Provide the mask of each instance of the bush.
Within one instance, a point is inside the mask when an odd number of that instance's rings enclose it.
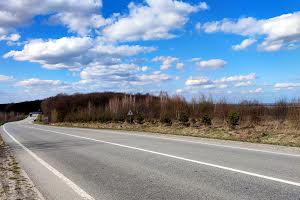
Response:
[[[134,119],[132,116],[130,116],[126,118],[126,122],[129,123],[133,123]]]
[[[239,126],[239,121],[240,117],[238,113],[236,112],[230,112],[228,116],[228,120],[227,121],[230,127],[235,128],[238,124]]]
[[[165,116],[161,118],[161,123],[167,124],[171,125],[169,124],[172,124],[172,120],[169,118],[171,117]]]
[[[39,114],[36,119],[37,122],[43,122],[43,116],[40,114]]]
[[[206,115],[203,115],[201,122],[205,125],[209,126],[212,125],[212,121],[208,114],[204,114]]]
[[[99,118],[99,122],[104,123],[111,122],[112,120],[112,118],[108,116],[102,116]]]
[[[191,121],[192,124],[196,124],[197,120],[196,122],[196,119],[192,118]]]
[[[123,116],[118,116],[114,118],[114,121],[117,122],[125,122],[125,117]]]
[[[140,115],[137,115],[136,119],[139,124],[143,124],[144,122],[144,116],[142,114],[138,114]]]
[[[185,113],[181,113],[179,117],[179,121],[183,123],[187,123],[189,120],[189,116]]]

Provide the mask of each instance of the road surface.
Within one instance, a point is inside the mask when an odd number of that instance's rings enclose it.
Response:
[[[84,199],[107,199],[111,200],[124,199],[132,200],[149,199],[210,199],[214,200],[223,199],[233,200],[244,199],[300,200],[300,150],[291,148],[234,142],[228,142],[176,136],[165,136],[154,134],[133,133],[117,131],[54,127],[31,124],[31,117],[21,122],[9,123],[2,127],[1,132],[5,140],[12,148],[20,164],[41,193],[45,199],[65,200]]]

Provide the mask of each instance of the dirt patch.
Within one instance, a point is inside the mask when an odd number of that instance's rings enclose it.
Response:
[[[183,124],[178,123],[174,123],[171,125],[165,125],[158,122],[153,124],[153,123],[136,124],[124,123],[108,123],[90,122],[88,123],[57,123],[51,125],[70,127],[92,128],[95,129],[113,129],[117,130],[138,131],[157,133],[178,135],[198,137],[218,139],[240,141],[248,142],[280,145],[296,147],[300,147],[300,131],[294,128],[289,124],[273,122],[266,123],[258,125],[245,127],[238,127],[233,130],[220,125],[220,127],[214,126],[193,125],[187,126]]]
[[[0,134],[0,200],[28,200],[35,200],[40,199],[36,193],[34,187],[31,183],[25,176],[14,157],[11,151],[7,145],[3,141]]]

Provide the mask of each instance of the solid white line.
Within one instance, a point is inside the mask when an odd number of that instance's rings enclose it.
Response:
[[[181,142],[185,142],[189,143],[198,144],[209,146],[221,147],[226,148],[242,150],[246,151],[250,151],[264,153],[280,155],[287,156],[296,157],[300,157],[300,155],[296,154],[285,153],[277,152],[266,150],[262,150],[249,148],[243,147],[236,147],[227,145],[217,144],[210,143],[206,142],[196,141],[192,141],[184,139],[179,139],[163,137],[153,136],[148,136],[146,137],[151,137],[159,139],[169,140]],[[137,134],[136,134],[134,135],[139,135]]]
[[[26,178],[33,187],[32,189],[36,192],[37,195],[39,200],[46,200],[39,190],[38,190],[36,186],[25,171],[23,170],[21,170],[22,175]]]
[[[223,166],[209,163],[195,160],[168,154],[154,151],[140,148],[121,144],[117,143],[109,142],[101,140],[94,139],[92,138],[74,135],[61,132],[42,129],[34,127],[27,127],[34,129],[58,134],[78,138],[102,143],[121,147],[140,151],[158,155],[176,159],[190,162],[202,165],[211,167],[225,170],[239,173],[264,179],[271,180],[273,181],[287,184],[300,187],[300,183],[281,179],[273,177],[263,175],[251,172],[241,170]]]
[[[131,136],[144,137],[149,138],[153,138],[167,140],[182,142],[192,143],[195,144],[199,144],[208,146],[212,146],[225,148],[236,149],[246,151],[250,151],[263,153],[279,155],[285,156],[296,157],[300,157],[300,155],[299,154],[295,154],[279,152],[275,152],[273,151],[256,149],[244,147],[238,147],[226,145],[209,143],[208,142],[196,141],[192,141],[185,139],[178,139],[169,137],[159,136],[147,135],[143,134],[131,133],[124,132],[126,133],[119,133],[116,131],[108,130],[106,130],[111,132],[114,134],[124,135],[125,134]],[[104,130],[101,130],[88,129],[80,128],[73,128],[71,129],[83,130],[87,130],[95,132],[100,132]],[[62,128],[60,127],[55,127],[58,128]]]
[[[82,197],[82,199],[90,200],[94,200],[94,198],[87,193],[73,182],[46,162],[39,157],[34,153],[22,144],[7,131],[4,124],[3,128],[4,132],[16,143],[20,146],[36,160],[50,171],[59,178],[78,194],[78,195]]]

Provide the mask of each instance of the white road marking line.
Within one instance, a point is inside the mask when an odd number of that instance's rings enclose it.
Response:
[[[32,189],[35,191],[39,199],[40,200],[46,200],[39,190],[38,190],[36,186],[25,171],[23,170],[21,170],[22,175],[28,180],[33,187]]]
[[[104,140],[99,140],[87,137],[79,136],[61,132],[42,129],[34,127],[27,127],[30,128],[47,132],[50,132],[62,135],[88,140],[102,143],[121,147],[140,151],[158,155],[176,159],[194,163],[202,165],[211,167],[239,173],[264,179],[287,184],[295,186],[300,187],[300,183],[286,180],[269,176],[267,176],[255,173],[237,169],[205,162],[200,161],[186,158],[173,155],[154,151],[136,147],[121,144],[112,142],[102,141]]]
[[[247,151],[252,151],[256,152],[272,154],[285,156],[296,157],[300,157],[300,155],[298,154],[285,153],[277,152],[266,150],[255,149],[251,148],[241,147],[236,147],[227,145],[208,143],[209,142],[196,141],[192,141],[184,139],[178,139],[169,137],[159,136],[155,136],[142,134],[130,133],[119,133],[116,131],[108,130],[106,130],[111,132],[114,134],[124,135],[125,134],[130,136],[134,136],[152,138],[167,140],[171,140],[174,141],[191,143],[196,144],[200,144],[210,146],[220,147],[234,149],[242,150]],[[104,131],[105,130],[100,130],[88,129],[89,130],[89,131],[98,132]],[[81,128],[74,128],[72,129],[83,130],[87,130],[87,129]],[[58,127],[56,128],[60,128],[62,127]]]
[[[4,132],[15,142],[20,146],[36,160],[50,171],[59,178],[78,194],[78,195],[82,197],[82,199],[89,200],[96,200],[73,182],[46,162],[39,157],[34,153],[22,144],[7,131],[4,124],[3,128]]]

